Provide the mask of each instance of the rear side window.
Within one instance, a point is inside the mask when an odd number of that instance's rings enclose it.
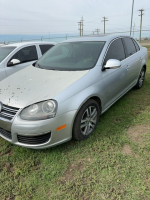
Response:
[[[42,53],[42,55],[52,47],[55,45],[39,45]]]
[[[136,49],[134,44],[131,38],[123,38],[125,44],[126,50],[126,57],[128,57],[134,54],[135,52],[136,54]]]
[[[36,47],[34,46],[28,46],[30,47],[26,47],[19,50],[11,59],[11,60],[13,59],[17,59],[22,63],[31,61],[36,60],[38,59]]]
[[[106,65],[106,62],[110,59],[116,59],[120,61],[123,61],[121,60],[125,59],[125,54],[123,44],[121,39],[116,39],[116,40],[112,42],[109,48],[105,58],[103,66],[104,65]]]
[[[137,51],[141,50],[140,49],[139,45],[137,43],[134,39],[132,39]]]

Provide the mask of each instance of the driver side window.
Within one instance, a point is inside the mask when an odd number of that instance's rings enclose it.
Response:
[[[31,61],[36,60],[38,59],[36,47],[34,46],[28,46],[30,47],[26,47],[19,50],[11,59],[11,60],[13,59],[17,59],[21,62],[19,63],[23,63]]]
[[[116,39],[116,40],[112,42],[108,50],[105,58],[104,61],[103,65],[106,65],[106,62],[110,59],[116,59],[120,61],[124,60],[125,58],[125,53],[122,41],[121,39]]]

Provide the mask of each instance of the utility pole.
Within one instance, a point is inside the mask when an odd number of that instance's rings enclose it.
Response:
[[[108,21],[106,17],[103,17],[104,20],[101,21],[104,22],[104,35],[105,33],[105,22]]]
[[[135,24],[134,22],[133,31],[133,39],[134,37],[134,32],[135,28]]]
[[[82,27],[81,29],[82,24],[81,20],[79,23],[78,21],[79,27],[79,29],[78,29],[80,32],[80,36],[81,38]]]
[[[141,17],[140,24],[140,36],[139,41],[141,41],[141,36],[142,24],[142,16],[144,15],[143,10],[144,12],[144,9],[140,9],[139,12],[141,12],[139,16]]]
[[[83,36],[83,23],[84,19],[83,21],[83,15],[81,19],[79,23],[78,21],[79,27],[78,31],[79,29],[80,31],[80,37]]]
[[[50,32],[48,33],[49,35],[49,42],[50,40]]]
[[[100,30],[101,29],[95,29],[95,33],[96,31],[98,35],[100,31]]]
[[[81,22],[81,34],[83,37],[83,20],[84,22],[83,17],[82,15]]]
[[[132,26],[133,14],[134,2],[134,0],[133,0],[132,4],[132,8],[131,19],[130,31],[130,35],[131,37]]]

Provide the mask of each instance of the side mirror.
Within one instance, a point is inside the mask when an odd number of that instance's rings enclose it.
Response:
[[[8,67],[11,66],[15,65],[20,63],[20,60],[16,59],[12,59],[7,65]]]
[[[106,62],[106,66],[105,64],[104,69],[115,69],[120,67],[121,66],[121,62],[118,60],[114,59],[110,59]]]

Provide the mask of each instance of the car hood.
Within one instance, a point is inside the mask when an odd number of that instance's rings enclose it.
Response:
[[[89,70],[81,71],[64,71],[46,70],[38,68],[34,68],[32,65],[12,75],[0,82],[0,101],[4,104],[15,107],[22,108],[37,102],[49,99],[54,99],[56,95],[57,95],[61,92],[66,88],[72,84],[86,74]]]

